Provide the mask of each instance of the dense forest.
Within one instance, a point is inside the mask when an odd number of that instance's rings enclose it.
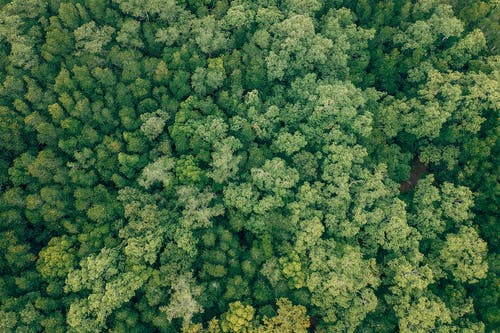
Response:
[[[499,124],[500,110],[500,1],[496,0],[176,0],[0,0],[0,332],[182,332],[186,333],[391,332],[494,332],[500,328]]]

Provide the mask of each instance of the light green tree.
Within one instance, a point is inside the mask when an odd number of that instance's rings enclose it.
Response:
[[[477,232],[473,227],[462,226],[456,234],[448,234],[445,242],[439,253],[439,259],[442,263],[442,267],[456,280],[464,283],[476,283],[481,279],[485,277],[488,270],[488,265],[485,259],[487,250],[487,245],[479,236]]]

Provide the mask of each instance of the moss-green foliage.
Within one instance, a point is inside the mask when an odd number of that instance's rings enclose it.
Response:
[[[499,1],[407,0],[270,0],[262,1],[84,0],[17,0],[0,2],[0,332],[279,332],[490,332],[500,327],[498,197],[500,82]]]

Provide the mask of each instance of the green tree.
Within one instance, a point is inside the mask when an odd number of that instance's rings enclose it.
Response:
[[[238,174],[239,164],[242,158],[239,154],[235,156],[234,152],[242,147],[242,145],[239,140],[233,137],[228,137],[222,141],[214,144],[215,151],[212,154],[212,171],[207,174],[210,177],[217,183],[223,183],[229,179],[234,177]]]
[[[86,23],[75,30],[74,33],[76,43],[75,45],[76,49],[80,52],[86,52],[98,55],[102,54],[104,48],[107,44],[111,42],[113,33],[115,32],[115,29],[109,26],[98,27],[94,21]]]
[[[120,43],[123,47],[142,48],[144,44],[141,39],[140,32],[140,26],[141,28],[140,22],[130,19],[123,22],[121,26],[120,30],[117,34],[116,41]]]
[[[442,262],[442,266],[456,281],[471,283],[476,283],[481,279],[485,277],[488,269],[488,265],[485,259],[487,248],[486,244],[479,236],[474,228],[470,227],[464,226],[455,234],[448,234],[445,242],[439,254],[439,258]]]
[[[310,322],[306,312],[306,308],[300,305],[293,305],[287,298],[281,298],[277,300],[276,305],[278,306],[277,315],[270,318],[265,317],[262,325],[257,328],[257,332],[277,332],[284,331],[301,333],[305,333],[310,326]]]
[[[252,322],[254,318],[255,310],[251,305],[245,305],[238,301],[229,304],[229,309],[222,317],[220,325],[222,329],[222,332],[252,332]]]
[[[189,274],[184,276],[180,276],[172,288],[173,292],[171,296],[169,305],[160,307],[160,311],[164,313],[169,321],[175,318],[182,318],[183,322],[183,325],[190,323],[193,316],[198,313],[203,312],[203,309],[194,297],[199,297],[202,292],[201,288],[197,286],[192,286],[192,278]]]
[[[403,332],[425,332],[436,329],[447,329],[447,324],[451,323],[450,311],[446,307],[444,303],[438,300],[429,299],[425,297],[421,297],[416,301],[400,311],[406,314],[399,320],[399,329]]]
[[[365,318],[368,313],[374,311],[377,305],[377,299],[373,290],[380,284],[377,267],[374,259],[364,260],[359,249],[348,246],[337,245],[331,241],[324,241],[311,250],[309,268],[310,272],[307,277],[306,284],[311,293],[311,304],[319,308],[323,317],[323,322],[334,330],[354,330]]]

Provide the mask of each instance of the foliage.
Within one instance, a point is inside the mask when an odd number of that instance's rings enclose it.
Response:
[[[490,332],[500,327],[498,194],[500,83],[500,7],[498,1],[411,0],[282,0],[250,1],[96,0],[74,1],[0,1],[0,332],[253,332]]]

